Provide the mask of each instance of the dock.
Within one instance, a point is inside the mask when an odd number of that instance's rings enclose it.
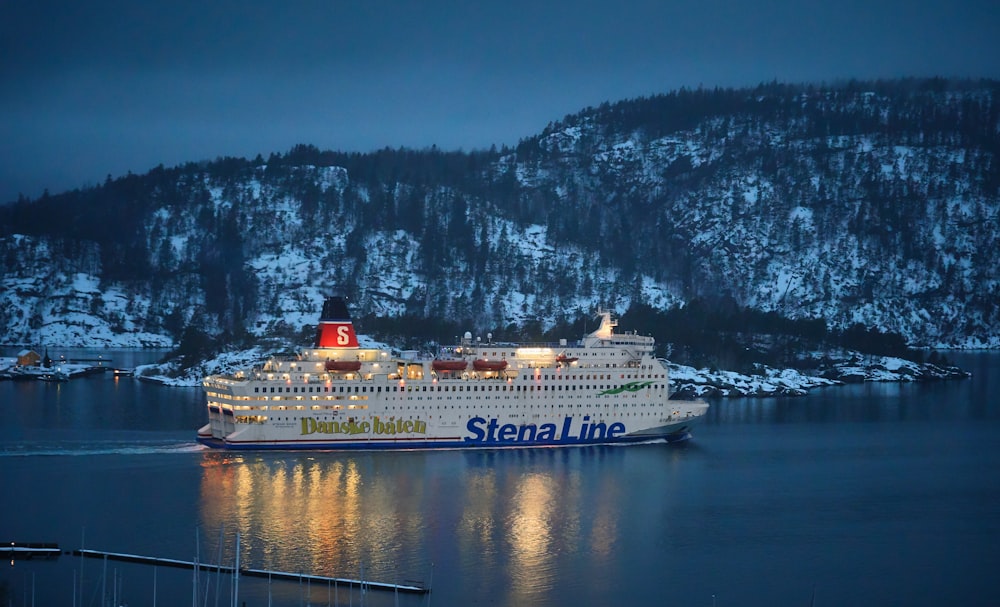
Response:
[[[323,576],[312,574],[272,571],[260,569],[240,568],[238,575],[276,580],[305,581],[333,584],[416,594],[427,594],[431,589],[418,582],[399,584],[358,579]],[[234,567],[225,565],[216,565],[205,563],[196,564],[190,561],[86,549],[79,549],[72,552],[74,556],[103,559],[192,570],[196,567],[207,572],[217,571],[228,574],[234,574]]]
[[[43,558],[47,559],[56,558],[62,553],[57,543],[35,543],[13,542],[0,544],[0,555],[14,559],[26,559]]]

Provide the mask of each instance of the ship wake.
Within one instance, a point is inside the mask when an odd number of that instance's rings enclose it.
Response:
[[[45,442],[8,444],[0,447],[0,457],[55,456],[129,455],[189,454],[205,451],[204,447],[193,441],[131,441],[127,442],[111,441],[86,441],[72,442],[61,441],[57,442]]]

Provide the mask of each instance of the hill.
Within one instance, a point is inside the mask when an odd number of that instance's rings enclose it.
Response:
[[[0,206],[0,342],[12,344],[171,346],[198,335],[226,343],[248,343],[271,337],[300,338],[309,331],[325,291],[342,291],[373,328],[404,318],[427,338],[450,342],[459,328],[513,337],[580,321],[601,304],[622,313],[641,307],[663,312],[691,305],[773,314],[783,319],[818,323],[829,333],[860,329],[896,335],[910,347],[1000,347],[1000,106],[1000,82],[934,80],[846,82],[828,86],[770,84],[748,89],[689,90],[601,105],[563,118],[512,148],[467,152],[391,149],[366,154],[323,151],[306,144],[264,159],[222,158],[106,180],[102,185]]]

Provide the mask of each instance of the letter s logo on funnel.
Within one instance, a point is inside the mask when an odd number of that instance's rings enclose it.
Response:
[[[330,322],[325,321],[320,324],[318,337],[316,347],[321,348],[358,348],[358,342],[352,323]]]

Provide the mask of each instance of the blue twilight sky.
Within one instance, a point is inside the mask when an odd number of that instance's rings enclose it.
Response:
[[[227,155],[251,156],[285,151],[296,143],[311,143],[321,148],[363,152],[383,147],[474,149],[513,143],[586,106],[686,87],[744,86],[772,80],[821,83],[844,79],[909,76],[1000,77],[1000,7],[995,0],[758,0],[751,2],[708,0],[638,0],[555,2],[540,0],[425,0],[418,2],[316,0],[283,2],[163,0],[95,0],[87,2],[0,0],[0,202],[102,182],[105,176]]]

